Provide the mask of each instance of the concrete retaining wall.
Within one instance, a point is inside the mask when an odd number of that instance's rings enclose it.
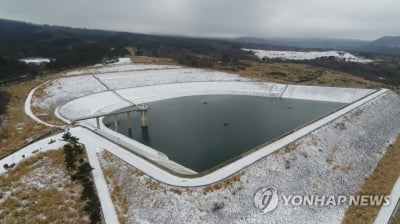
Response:
[[[347,88],[329,87],[306,86],[296,85],[289,85],[283,94],[281,98],[287,98],[300,99],[311,100],[324,101],[344,103],[350,103],[355,101],[370,93],[376,90],[366,89]]]

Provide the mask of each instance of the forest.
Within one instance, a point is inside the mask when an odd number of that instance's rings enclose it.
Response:
[[[83,29],[45,25],[38,25],[22,22],[0,19],[0,86],[5,83],[11,83],[15,81],[28,79],[36,76],[79,66],[90,65],[98,63],[105,57],[121,56],[129,54],[127,47],[134,47],[137,55],[171,58],[180,64],[192,67],[200,67],[213,68],[216,64],[230,66],[240,65],[240,60],[248,60],[259,61],[256,57],[250,53],[241,50],[242,47],[257,49],[306,50],[311,49],[286,46],[280,46],[257,43],[241,42],[237,40],[221,39],[193,38],[173,36],[150,35],[121,32]],[[265,60],[265,63],[276,62],[302,63],[336,70],[349,73],[372,80],[380,80],[389,85],[400,85],[400,58],[379,53],[363,52],[354,52],[355,54],[374,59],[375,63],[367,64],[348,63],[329,58],[305,61],[295,61]],[[43,65],[27,65],[17,60],[29,57],[43,57],[52,59],[50,63]]]
[[[34,76],[39,75],[45,72],[56,71],[72,67],[88,65],[99,63],[102,58],[106,57],[121,56],[129,54],[126,47],[132,46],[137,49],[136,55],[141,55],[157,57],[166,57],[171,58],[182,64],[197,67],[210,67],[217,61],[229,63],[236,62],[240,59],[247,59],[252,58],[249,54],[240,50],[241,45],[237,43],[221,40],[190,38],[167,36],[160,36],[96,30],[79,29],[64,27],[44,25],[36,25],[27,23],[5,20],[0,20],[0,65],[0,80],[15,78],[17,76]],[[26,65],[18,61],[18,59],[30,57],[40,57],[53,59],[47,66]]]

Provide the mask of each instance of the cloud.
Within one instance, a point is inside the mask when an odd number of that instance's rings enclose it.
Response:
[[[400,35],[400,1],[396,0],[301,0],[216,0],[143,0],[73,0],[65,1],[43,0],[28,1],[24,0],[2,0],[0,4],[0,14],[3,18],[21,20],[35,23],[61,25],[77,27],[94,28],[146,33],[159,33],[198,36],[230,37],[245,36],[276,37],[345,37],[350,38],[373,39],[385,35]]]

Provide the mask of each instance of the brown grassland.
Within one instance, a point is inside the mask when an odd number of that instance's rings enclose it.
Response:
[[[52,129],[43,125],[39,124],[28,117],[24,112],[24,105],[25,99],[31,89],[35,87],[46,80],[44,79],[39,79],[25,82],[2,88],[2,90],[7,92],[11,95],[10,101],[7,106],[6,113],[6,122],[3,128],[0,129],[0,158],[12,152],[19,146],[25,143],[31,139],[44,133]]]
[[[166,65],[180,65],[172,59],[166,58],[159,58],[143,56],[132,56],[131,59],[133,63],[153,64]]]
[[[398,210],[392,222],[392,224],[400,224],[400,210]]]
[[[398,178],[400,173],[400,138],[398,138],[396,142],[388,147],[387,151],[377,165],[375,169],[366,179],[363,186],[361,188],[357,193],[359,195],[389,195],[391,191],[394,184]],[[373,222],[381,207],[379,206],[350,206],[347,210],[344,218],[342,224],[358,224],[373,223]]]
[[[346,73],[309,65],[288,63],[265,63],[252,61],[242,60],[238,66],[215,66],[216,69],[229,72],[236,73],[242,76],[258,79],[265,81],[281,83],[316,85],[330,86],[351,87],[365,87],[369,88],[374,87],[381,87],[384,85],[378,82],[367,80],[363,78]]]
[[[84,203],[80,200],[81,185],[72,182],[65,168],[63,149],[60,149],[37,154],[21,162],[15,167],[8,170],[5,174],[0,176],[0,223],[83,223],[89,223],[89,219],[84,214],[83,209]]]

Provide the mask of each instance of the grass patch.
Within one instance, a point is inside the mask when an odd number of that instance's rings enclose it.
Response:
[[[375,169],[366,179],[361,189],[357,193],[357,195],[388,195],[390,194],[394,184],[398,178],[400,173],[400,137],[398,137],[395,143],[389,146],[386,152],[382,158],[378,163]],[[376,217],[381,207],[379,206],[350,206],[347,210],[344,218],[342,224],[357,224],[372,223]]]
[[[179,65],[177,62],[172,59],[168,58],[160,58],[144,56],[132,56],[131,59],[133,63],[150,64],[167,65]]]
[[[348,87],[382,87],[383,83],[367,80],[363,78],[346,73],[309,65],[289,63],[267,63],[244,60],[241,60],[239,64],[235,67],[214,66],[217,70],[233,72],[245,77],[256,78],[264,81],[282,83],[316,85],[335,86]]]
[[[21,162],[14,168],[10,169],[4,174],[0,176],[0,223],[89,223],[88,219],[84,214],[83,210],[84,206],[80,198],[80,193],[83,189],[71,181],[65,169],[63,150],[54,150],[35,155]]]
[[[0,130],[0,158],[11,153],[12,152],[21,145],[43,134],[51,129],[51,128],[37,123],[27,116],[24,112],[24,106],[25,98],[28,94],[30,90],[38,85],[44,81],[44,79],[40,79],[36,80],[30,81],[25,82],[2,88],[1,91],[6,92],[9,96],[9,102],[6,109],[5,119],[6,121],[4,125]]]
[[[243,171],[221,181],[217,183],[206,186],[203,189],[203,194],[206,195],[206,194],[217,190],[224,189],[228,188],[230,186],[235,182],[240,182],[241,177],[244,173],[244,171]]]
[[[400,224],[400,210],[398,210],[392,222],[392,224]]]

